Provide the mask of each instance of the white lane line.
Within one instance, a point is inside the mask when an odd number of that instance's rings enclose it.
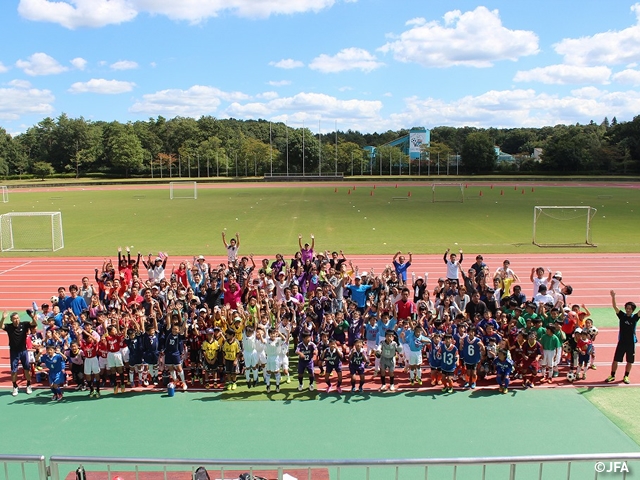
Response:
[[[0,275],[10,272],[17,269],[28,265],[32,263],[32,261],[29,261],[11,268],[0,272]]]

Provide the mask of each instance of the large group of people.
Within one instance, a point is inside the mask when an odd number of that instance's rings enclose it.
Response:
[[[463,268],[464,252],[444,252],[444,275],[428,287],[428,277],[411,272],[412,253],[397,252],[381,272],[361,270],[340,251],[317,251],[313,234],[308,244],[299,236],[298,249],[290,259],[279,253],[272,259],[255,260],[253,255],[240,256],[240,235],[229,238],[221,234],[228,261],[213,266],[201,255],[169,265],[174,260],[166,253],[141,255],[119,248],[116,264],[106,258],[91,278],[83,277],[79,285],[60,287],[50,301],[27,310],[30,321],[20,321],[20,314],[3,312],[0,324],[8,334],[14,397],[18,392],[18,370],[22,365],[29,395],[34,381],[47,382],[56,401],[62,399],[64,387],[88,391],[91,398],[99,398],[106,387],[118,395],[128,388],[174,385],[185,390],[190,386],[236,390],[239,375],[246,387],[276,391],[297,376],[298,390],[315,389],[320,381],[328,393],[350,387],[351,392],[362,392],[365,387],[394,391],[396,371],[406,372],[411,387],[432,386],[450,394],[456,385],[474,390],[479,379],[494,381],[505,394],[515,381],[524,388],[555,380],[565,362],[568,381],[583,381],[594,364],[597,330],[585,305],[570,305],[571,286],[564,283],[561,272],[541,267],[530,270],[531,295],[524,294],[525,285],[506,259],[498,269],[491,269],[480,254],[468,268]],[[623,382],[628,383],[635,348],[636,306],[629,302],[619,311],[613,290],[611,303],[620,320],[620,340],[608,382],[614,381],[618,362],[627,361]]]

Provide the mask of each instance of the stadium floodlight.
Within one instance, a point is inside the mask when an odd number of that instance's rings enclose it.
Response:
[[[453,183],[437,182],[432,184],[432,203],[443,202],[447,202],[464,203],[464,187],[462,183]]]
[[[0,216],[0,251],[30,252],[35,251],[56,251],[64,248],[62,220],[61,212],[10,212]]]
[[[596,246],[592,239],[591,222],[597,212],[595,208],[588,206],[535,206],[533,222],[533,244],[542,247],[553,247]]]
[[[170,182],[170,199],[197,199],[197,182],[193,181],[188,181],[182,182]]]

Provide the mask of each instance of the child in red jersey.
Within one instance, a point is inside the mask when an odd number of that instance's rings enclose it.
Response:
[[[107,367],[111,382],[114,389],[114,394],[118,394],[120,392],[125,393],[125,383],[124,364],[121,351],[124,345],[124,336],[120,333],[119,322],[117,322],[108,327],[106,339],[108,351],[107,358]]]
[[[524,388],[529,388],[534,387],[534,383],[539,367],[539,363],[538,361],[542,354],[542,346],[536,339],[536,332],[534,331],[529,332],[527,342],[525,342],[522,348],[523,358],[522,367],[524,383]]]

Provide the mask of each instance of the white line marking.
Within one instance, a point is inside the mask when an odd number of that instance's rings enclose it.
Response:
[[[32,261],[28,261],[28,262],[21,264],[1,272],[0,271],[0,275],[4,274],[17,269],[28,265],[32,263]]]

